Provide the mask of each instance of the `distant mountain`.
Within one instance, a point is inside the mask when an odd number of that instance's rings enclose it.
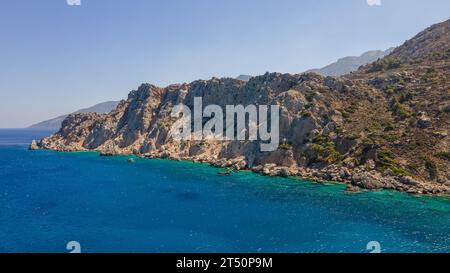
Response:
[[[236,78],[238,80],[246,81],[246,82],[250,80],[253,76],[249,75],[241,75]]]
[[[384,57],[390,54],[395,48],[391,48],[385,51],[378,50],[369,51],[365,53],[360,56],[355,56],[345,57],[340,59],[336,62],[319,69],[313,69],[306,72],[314,72],[324,76],[340,76],[348,74],[355,71],[360,67],[366,65]]]
[[[100,103],[88,108],[81,109],[73,113],[108,113],[115,109],[119,102],[120,101],[110,101],[106,102]],[[69,115],[63,115],[52,119],[40,122],[36,124],[30,126],[29,128],[42,129],[57,130],[61,127],[62,121]]]

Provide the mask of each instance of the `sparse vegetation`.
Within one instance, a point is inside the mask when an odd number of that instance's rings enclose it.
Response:
[[[395,162],[393,154],[388,148],[384,148],[377,150],[377,163],[379,167],[383,170],[387,169],[388,168],[392,168],[395,164]]]
[[[396,126],[391,122],[389,121],[387,121],[383,123],[382,126],[384,127],[384,131],[390,131],[395,130]]]
[[[353,113],[351,114],[355,113],[358,108],[358,104],[356,102],[352,102],[349,107],[345,108],[344,111],[348,113]]]
[[[429,158],[425,158],[425,167],[429,174],[431,179],[436,179],[438,172],[436,164],[430,159]]]
[[[319,136],[315,138],[314,137],[312,145],[311,143],[309,147],[313,150],[316,155],[316,158],[312,161],[324,162],[329,164],[337,161],[343,156],[336,150],[335,143],[326,137],[324,136]]]
[[[404,103],[409,101],[413,98],[415,94],[411,91],[407,90],[403,90],[398,93],[398,99],[400,103]]]
[[[346,120],[348,120],[350,118],[350,114],[344,111],[344,112],[341,113],[343,118]]]
[[[394,175],[399,176],[412,176],[412,174],[408,171],[398,166],[395,161],[393,153],[386,147],[377,151],[377,160],[378,158],[377,164],[378,168],[383,171],[389,169],[393,172]]]
[[[279,145],[279,149],[284,150],[292,150],[292,144],[288,143],[283,143]]]
[[[413,175],[409,172],[401,168],[395,166],[391,166],[390,168],[394,174],[394,175],[399,176],[411,176]]]
[[[396,57],[391,57],[389,56],[372,63],[369,69],[369,72],[376,72],[380,71],[385,70],[395,69],[400,67],[402,63],[400,59]]]
[[[379,136],[390,143],[393,143],[399,139],[397,135],[393,134],[382,134]]]
[[[312,116],[312,114],[311,113],[307,111],[303,111],[301,114],[302,118],[307,118]]]
[[[316,95],[316,93],[312,91],[309,90],[305,92],[305,97],[309,102],[313,101]]]
[[[353,134],[349,134],[346,138],[350,140],[355,140],[360,138],[360,135],[355,133]]]
[[[441,152],[437,154],[437,157],[442,158],[442,159],[450,161],[450,152]]]
[[[412,116],[412,113],[401,103],[399,101],[396,97],[393,97],[391,100],[391,108],[392,110],[399,118],[404,119],[408,118]]]

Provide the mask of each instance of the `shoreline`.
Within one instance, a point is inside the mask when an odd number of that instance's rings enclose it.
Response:
[[[231,173],[245,171],[251,173],[269,177],[278,177],[304,180],[309,181],[314,184],[333,184],[346,186],[344,192],[349,193],[357,193],[366,191],[373,192],[385,190],[408,194],[413,196],[436,197],[442,197],[450,200],[450,192],[441,189],[437,189],[432,185],[414,184],[419,182],[410,177],[403,177],[397,178],[385,174],[381,174],[375,170],[359,170],[353,175],[347,175],[349,179],[339,177],[335,174],[340,174],[343,170],[335,166],[329,166],[323,169],[311,169],[300,167],[289,167],[279,166],[275,164],[268,164],[256,166],[250,168],[245,164],[243,158],[229,159],[206,160],[201,158],[191,157],[176,157],[167,155],[163,153],[156,155],[156,153],[148,154],[118,153],[113,154],[107,153],[97,150],[62,150],[40,147],[34,147],[30,145],[29,150],[45,150],[59,152],[69,152],[67,153],[82,152],[95,153],[99,156],[108,157],[116,157],[120,156],[127,157],[133,157],[143,159],[156,159],[172,161],[198,163],[207,165],[212,168],[230,171]],[[377,184],[369,179],[374,176],[382,182],[385,181],[386,184]],[[403,179],[408,182],[408,184],[400,182],[395,179]],[[134,162],[128,162],[129,165]],[[326,179],[331,176],[332,179]],[[217,175],[220,175],[218,171]]]

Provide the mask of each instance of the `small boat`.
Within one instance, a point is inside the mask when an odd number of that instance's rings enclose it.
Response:
[[[218,175],[227,176],[232,174],[232,172],[231,171],[227,171],[225,172],[218,172]]]

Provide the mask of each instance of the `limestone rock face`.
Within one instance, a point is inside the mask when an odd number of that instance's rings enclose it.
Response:
[[[251,78],[248,82],[232,79],[220,79],[214,78],[208,81],[196,81],[189,84],[182,84],[161,88],[146,83],[130,93],[127,100],[120,103],[117,108],[109,114],[74,114],[65,119],[61,130],[51,137],[42,140],[40,145],[44,148],[59,150],[94,150],[111,154],[123,153],[130,154],[163,153],[184,158],[194,158],[209,161],[216,158],[234,158],[243,157],[251,164],[275,163],[284,166],[298,165],[298,160],[293,152],[299,150],[307,150],[309,145],[307,142],[319,134],[325,128],[326,134],[330,134],[339,127],[337,123],[324,118],[334,114],[329,100],[339,96],[342,86],[346,86],[344,80],[336,79],[331,87],[339,90],[332,89],[325,85],[325,78],[315,74],[292,75],[288,74],[268,73],[261,76]],[[193,110],[195,97],[202,97],[204,107],[212,104],[219,105],[226,113],[226,105],[280,105],[280,138],[291,144],[289,150],[280,150],[263,154],[260,150],[260,143],[256,141],[226,141],[222,142],[209,140],[180,142],[172,139],[169,132],[175,120],[170,116],[174,106],[181,102]],[[305,89],[308,93],[305,97]]]

